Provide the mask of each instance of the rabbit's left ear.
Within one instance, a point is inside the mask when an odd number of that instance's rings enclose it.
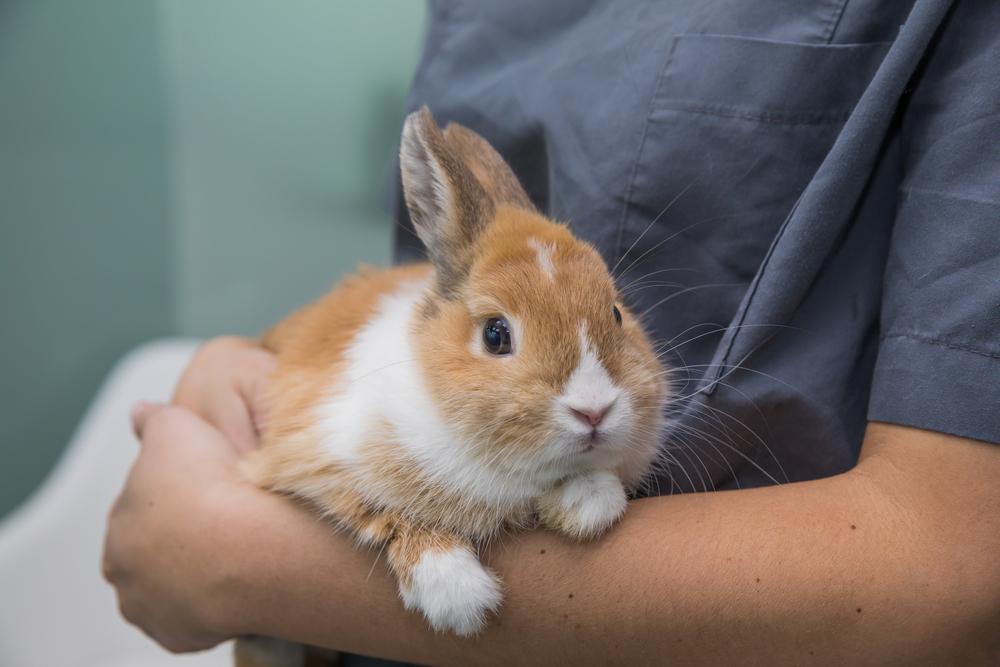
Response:
[[[473,248],[476,236],[492,219],[495,209],[493,200],[460,156],[449,145],[426,106],[406,117],[400,149],[400,166],[406,204],[416,232],[428,250],[429,258],[435,266],[439,290],[446,296],[452,293],[465,276],[471,265]]]
[[[536,209],[511,168],[499,153],[482,137],[466,127],[450,122],[444,131],[445,140],[452,151],[473,174],[492,200],[495,206],[503,204],[534,212]]]

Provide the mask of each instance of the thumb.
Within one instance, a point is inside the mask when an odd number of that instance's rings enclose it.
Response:
[[[165,405],[161,403],[154,403],[143,401],[139,401],[134,405],[130,411],[130,419],[133,431],[136,437],[141,441],[144,428],[150,417],[157,412],[163,409]]]
[[[249,419],[250,441],[250,450],[255,449],[258,437],[266,428],[268,420],[267,389],[270,376],[277,366],[277,361],[272,353],[262,350],[255,350],[255,354],[248,361],[243,368],[243,372],[237,377],[236,388],[243,402],[246,414]]]

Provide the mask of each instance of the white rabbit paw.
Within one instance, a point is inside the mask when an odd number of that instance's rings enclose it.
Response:
[[[539,501],[538,507],[541,520],[547,526],[576,539],[589,539],[599,536],[620,518],[627,506],[627,497],[620,479],[611,471],[595,471],[587,474],[569,478],[545,494]]]
[[[408,582],[400,581],[400,595],[407,609],[421,611],[433,628],[438,631],[449,631],[462,636],[474,635],[484,627],[488,614],[497,610],[502,602],[502,590],[498,578],[482,565],[474,554],[467,548],[457,547],[445,551],[429,550],[424,552],[412,570]]]

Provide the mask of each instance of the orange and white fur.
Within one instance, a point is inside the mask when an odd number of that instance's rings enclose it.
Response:
[[[627,495],[645,477],[658,450],[666,390],[665,375],[640,324],[621,304],[605,263],[594,249],[536,211],[504,160],[479,135],[453,123],[442,132],[426,107],[406,119],[400,151],[403,186],[413,225],[428,251],[430,263],[385,270],[367,270],[344,281],[325,297],[297,312],[266,335],[264,344],[277,354],[278,368],[271,380],[268,424],[261,449],[244,465],[248,477],[262,487],[304,499],[363,544],[383,549],[405,608],[421,612],[434,630],[469,635],[479,632],[503,599],[501,579],[477,559],[478,548],[507,530],[539,523],[575,539],[593,539],[615,523],[626,509]]]

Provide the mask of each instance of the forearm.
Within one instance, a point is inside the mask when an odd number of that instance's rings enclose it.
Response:
[[[828,480],[753,490],[634,501],[621,525],[593,544],[573,544],[540,529],[507,539],[484,558],[505,578],[505,607],[481,637],[471,641],[431,633],[418,615],[404,612],[381,561],[373,567],[374,554],[357,551],[349,539],[281,499],[260,496],[256,510],[261,529],[240,537],[240,573],[254,573],[254,584],[242,587],[238,629],[358,652],[426,663],[476,664],[647,663],[671,659],[684,664],[717,663],[737,655],[746,660],[776,661],[820,659],[859,662],[934,660],[968,648],[983,651],[997,588],[997,568],[966,555],[997,546],[993,534],[976,543],[962,526],[939,526],[933,512],[911,512],[912,499],[885,482],[894,464],[889,459]]]

